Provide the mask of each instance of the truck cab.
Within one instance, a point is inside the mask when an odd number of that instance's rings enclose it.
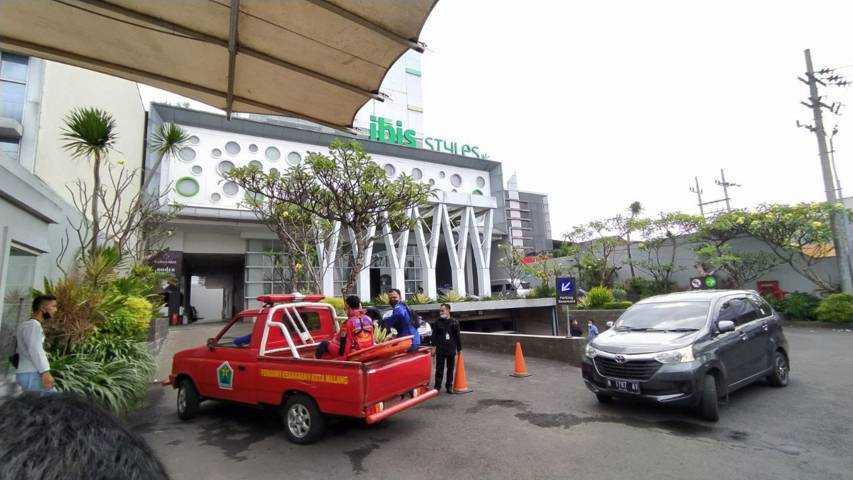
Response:
[[[333,307],[320,301],[321,295],[265,295],[257,298],[265,305],[261,308],[244,310],[229,321],[216,336],[207,340],[206,345],[178,352],[174,357],[172,371],[168,383],[178,390],[177,410],[180,419],[190,419],[198,413],[200,403],[205,400],[222,400],[257,406],[281,407],[288,439],[296,443],[310,443],[322,437],[327,415],[362,418],[371,424],[427,400],[438,393],[428,387],[431,370],[431,349],[424,348],[411,352],[402,352],[390,342],[377,345],[377,354],[367,361],[314,359],[314,353],[321,341],[333,339],[345,319],[337,316]]]

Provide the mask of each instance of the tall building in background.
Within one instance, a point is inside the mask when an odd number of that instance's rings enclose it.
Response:
[[[525,252],[529,254],[546,252],[554,249],[551,234],[549,205],[547,195],[536,193],[519,191],[517,177],[514,173],[508,181],[505,192],[505,213],[509,239],[514,247],[523,248]]]
[[[73,243],[77,234],[68,228],[80,218],[68,187],[76,191],[74,183],[78,178],[91,190],[92,175],[90,164],[84,159],[73,159],[62,147],[61,133],[64,118],[72,109],[82,107],[99,107],[112,114],[117,123],[118,139],[113,155],[106,163],[121,159],[129,169],[142,166],[145,113],[136,83],[81,69],[30,57],[0,51],[0,290],[2,305],[0,312],[0,359],[6,360],[12,349],[11,339],[18,322],[29,317],[31,289],[42,286],[44,278],[54,279],[61,274],[60,266],[69,267],[79,246]],[[61,256],[61,241],[67,238],[73,241],[65,255]],[[0,362],[0,383],[7,372]],[[129,198],[138,190],[125,192]]]

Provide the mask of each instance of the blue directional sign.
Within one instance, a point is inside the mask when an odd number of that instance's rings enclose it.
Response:
[[[577,304],[577,292],[575,284],[575,279],[571,277],[556,278],[556,286],[557,304]]]

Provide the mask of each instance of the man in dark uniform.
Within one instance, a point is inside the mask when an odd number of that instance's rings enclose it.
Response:
[[[440,391],[446,364],[447,372],[447,379],[445,385],[447,393],[453,393],[454,370],[457,351],[462,351],[460,328],[459,324],[456,320],[451,318],[451,308],[449,304],[445,303],[440,306],[439,312],[440,317],[433,325],[433,342],[436,348],[435,390]]]

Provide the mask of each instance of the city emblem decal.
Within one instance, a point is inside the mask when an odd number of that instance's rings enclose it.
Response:
[[[227,361],[221,364],[217,369],[218,385],[220,389],[232,390],[233,384],[234,371]]]

